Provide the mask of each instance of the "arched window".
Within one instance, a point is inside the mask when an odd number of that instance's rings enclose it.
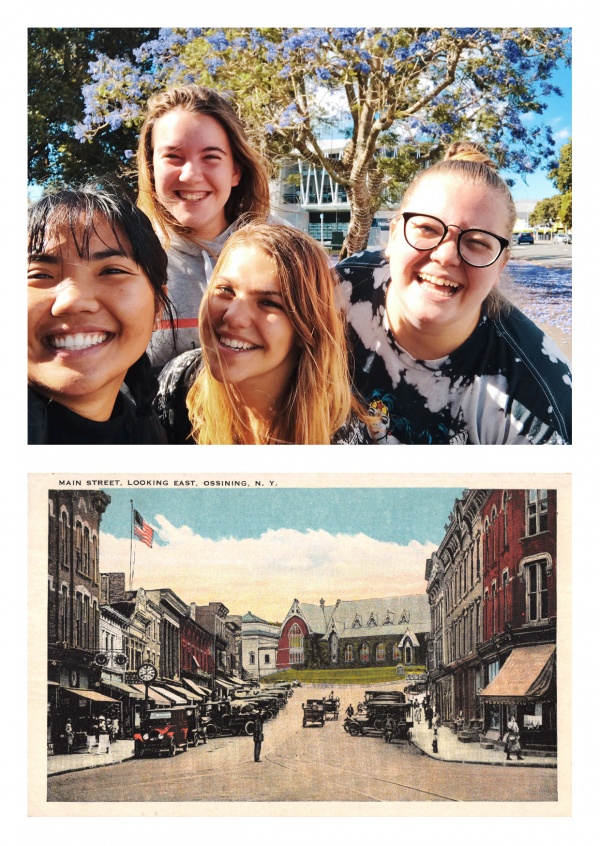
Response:
[[[393,646],[393,651],[392,658],[394,662],[399,661],[400,659],[400,650],[399,645],[395,643]]]
[[[354,652],[353,645],[351,644],[347,644],[345,648],[345,652],[344,655],[346,663],[351,662],[354,660]]]
[[[404,648],[405,659],[404,657],[405,664],[409,665],[413,663],[413,653],[412,646],[407,642]]]
[[[289,634],[289,648],[290,664],[300,664],[304,662],[304,637],[302,631],[296,622],[291,628]]]
[[[385,643],[378,643],[376,649],[376,659],[379,663],[385,661],[386,656],[386,652]]]
[[[370,655],[368,643],[362,643],[360,650],[360,658],[361,662],[369,662]]]
[[[67,514],[63,511],[61,515],[60,530],[60,559],[62,566],[66,568],[68,565],[68,555],[67,551],[68,545],[68,521]]]
[[[331,634],[330,643],[330,654],[331,662],[335,664],[339,663],[338,662],[339,650],[339,640],[338,636],[335,632]]]

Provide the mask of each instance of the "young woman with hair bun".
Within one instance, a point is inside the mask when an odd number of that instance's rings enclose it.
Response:
[[[420,172],[407,189],[392,225],[386,252],[362,252],[338,264],[354,364],[354,382],[372,416],[378,414],[378,397],[385,395],[387,431],[380,443],[435,444],[568,444],[571,440],[571,375],[568,362],[550,338],[497,291],[501,273],[508,260],[516,210],[511,194],[482,145],[459,141],[449,148],[444,160]]]
[[[188,85],[167,89],[152,96],[148,101],[146,118],[141,131],[138,153],[138,204],[150,218],[168,253],[168,291],[176,311],[175,323],[163,321],[153,335],[149,353],[154,367],[159,368],[176,355],[199,346],[197,315],[200,302],[224,243],[238,225],[241,215],[246,220],[265,220],[269,212],[269,187],[266,163],[248,143],[243,125],[232,104],[217,92],[197,85]],[[175,348],[171,337],[175,329]]]

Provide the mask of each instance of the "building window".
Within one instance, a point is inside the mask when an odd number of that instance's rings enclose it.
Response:
[[[377,621],[375,615],[372,613],[368,621],[367,626],[369,627],[373,627],[377,626]]]
[[[270,664],[270,655],[267,653],[265,653],[264,658],[264,664],[266,665]]]
[[[345,646],[344,658],[346,662],[352,662],[354,659],[354,652],[353,645],[349,644]]]
[[[528,536],[548,531],[548,509],[547,490],[530,490],[528,495],[527,512],[527,530]]]
[[[295,623],[290,629],[289,640],[289,646],[290,664],[300,664],[304,662],[304,638],[301,630],[298,624]]]
[[[76,609],[75,632],[75,641],[74,645],[81,647],[82,645],[82,594],[79,592],[76,593]]]
[[[399,644],[393,644],[393,650],[392,659],[395,663],[396,662],[400,660],[400,649],[398,645]]]
[[[543,620],[548,618],[548,598],[547,575],[545,565],[545,561],[537,561],[526,566],[527,621],[534,621]]]
[[[376,659],[379,663],[385,661],[386,655],[386,649],[384,643],[378,643],[376,649]]]
[[[369,648],[367,643],[362,643],[360,651],[360,658],[361,662],[368,662],[370,657],[369,652]]]
[[[90,576],[90,538],[88,526],[83,529],[82,559],[82,572],[86,575]]]
[[[405,657],[405,664],[409,665],[413,663],[413,652],[412,647],[408,644],[407,644],[404,649]]]
[[[494,581],[491,588],[492,604],[492,632],[495,633],[497,632],[497,591],[496,582]]]
[[[68,542],[68,529],[67,514],[63,511],[61,515],[60,532],[60,558],[61,564],[64,568],[68,568],[68,556],[67,552]]]
[[[359,615],[356,615],[356,616],[352,624],[352,628],[357,628],[361,627],[362,624]]]
[[[504,491],[503,498],[503,503],[502,507],[503,511],[504,541],[504,548],[506,549],[508,546],[508,493]]]
[[[249,661],[250,665],[254,665],[255,663],[256,657],[255,652],[251,651],[249,654]]]

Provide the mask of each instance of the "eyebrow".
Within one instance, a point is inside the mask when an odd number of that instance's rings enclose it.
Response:
[[[283,299],[282,291],[278,291],[263,289],[255,289],[253,288],[248,291],[248,293],[254,296],[275,296],[279,297]],[[227,284],[235,288],[235,281],[228,278],[220,275],[216,278],[215,287],[219,282]]]
[[[108,248],[105,250],[97,251],[88,255],[85,261],[101,261],[107,259],[118,257],[132,259],[125,251],[112,248]],[[28,261],[37,261],[52,265],[58,265],[62,263],[62,259],[60,255],[44,253],[29,254]]]
[[[176,151],[181,149],[186,145],[171,145],[167,144],[158,147],[158,152],[172,151]],[[208,146],[200,148],[201,152],[207,152],[216,151],[221,153],[227,156],[227,151],[217,146]]]

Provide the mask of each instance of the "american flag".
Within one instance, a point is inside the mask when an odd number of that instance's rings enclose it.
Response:
[[[150,525],[146,522],[138,511],[134,509],[134,536],[140,540],[149,547],[152,548],[153,536],[154,532]]]

